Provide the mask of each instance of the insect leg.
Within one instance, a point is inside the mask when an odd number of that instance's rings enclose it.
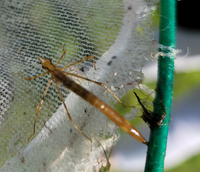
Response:
[[[103,83],[92,80],[89,79],[75,74],[62,71],[67,75],[69,75],[74,76],[79,78],[84,79],[88,81],[92,82],[99,85],[103,87],[114,96],[117,101],[124,107],[126,108],[129,107],[133,108],[135,106],[128,106],[124,105],[116,95],[105,85]]]
[[[65,49],[62,55],[55,65],[56,66],[57,66],[66,53],[66,51]],[[63,47],[63,49],[64,49],[64,48]]]
[[[58,82],[56,80],[56,86],[58,90],[59,94],[64,106],[70,121],[78,131],[88,139],[90,140],[91,144],[91,152],[92,150],[92,139],[91,139],[82,132],[73,121],[69,112],[67,108],[62,95],[59,88]]]
[[[96,66],[95,65],[95,60],[93,55],[91,55],[87,57],[72,63],[62,68],[59,69],[63,70],[71,66],[81,62],[88,59],[92,58],[93,60],[94,69],[97,70]]]
[[[26,78],[20,73],[16,73],[22,76],[23,78],[24,79],[28,81],[28,80],[32,80],[39,77],[44,75],[50,72],[47,72],[49,71],[46,72],[41,74],[33,77],[31,78]]]
[[[29,138],[28,137],[28,141],[35,133],[36,119],[37,121],[38,114],[41,108],[42,104],[44,100],[44,98],[52,81],[54,80],[51,78],[45,90],[41,101],[40,102],[39,106],[38,106],[34,121],[34,125],[33,132]]]

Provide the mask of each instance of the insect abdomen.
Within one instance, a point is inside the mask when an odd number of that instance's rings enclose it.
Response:
[[[84,88],[68,77],[62,73],[58,71],[59,72],[53,72],[56,74],[54,74],[57,80],[63,84],[66,87],[81,97],[92,105],[96,107],[98,109],[112,121],[122,129],[133,137],[137,140],[145,144],[147,144],[147,142],[140,132],[134,127],[133,127],[131,123],[124,118],[113,109],[105,103],[102,101],[96,96]]]

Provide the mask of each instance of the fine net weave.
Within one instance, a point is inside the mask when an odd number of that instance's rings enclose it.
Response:
[[[57,67],[61,67],[81,59],[90,55],[94,55],[98,70],[94,71],[92,60],[85,61],[69,68],[68,71],[96,81],[102,82],[115,93],[118,97],[122,97],[126,91],[135,86],[142,81],[143,76],[141,70],[145,60],[151,57],[150,54],[155,51],[154,41],[152,39],[153,32],[150,28],[151,21],[148,16],[153,8],[152,3],[140,0],[53,0],[49,1],[41,0],[0,0],[0,7],[0,108],[0,171],[88,171],[99,153],[103,151],[101,147],[97,147],[93,138],[93,151],[90,153],[90,142],[76,130],[69,120],[55,85],[55,83],[52,83],[45,98],[36,123],[36,132],[29,142],[28,139],[33,130],[33,124],[37,108],[51,75],[46,75],[31,81],[26,81],[16,73],[21,73],[28,78],[44,73],[40,63],[37,57],[50,58],[54,64],[61,57],[64,47],[67,52]],[[75,123],[88,137],[92,138],[96,137],[100,140],[107,140],[107,147],[111,146],[119,136],[115,125],[96,109],[67,89],[60,84],[60,89],[64,98],[69,111]],[[77,82],[92,92],[102,100],[113,106],[116,101],[109,93],[95,84],[86,82],[75,78]]]

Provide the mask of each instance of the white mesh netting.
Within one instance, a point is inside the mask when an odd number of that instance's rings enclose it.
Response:
[[[69,120],[58,94],[55,83],[52,83],[46,96],[38,117],[36,125],[36,132],[33,138],[29,141],[26,139],[31,135],[37,107],[41,99],[51,75],[46,75],[31,81],[26,81],[15,73],[21,73],[26,77],[32,77],[44,72],[38,59],[38,57],[50,58],[55,64],[63,52],[62,49],[65,43],[66,54],[59,64],[60,67],[83,58],[90,55],[94,55],[96,62],[96,67],[101,68],[95,71],[92,66],[92,61],[86,61],[71,67],[68,71],[72,72],[103,83],[113,90],[118,97],[122,97],[126,91],[140,83],[143,77],[141,69],[145,60],[151,57],[151,53],[155,51],[154,41],[152,41],[153,32],[150,28],[151,21],[148,16],[153,7],[145,1],[139,0],[55,0],[48,1],[42,0],[0,0],[0,7],[0,82],[0,171],[87,171],[92,169],[92,165],[97,157],[99,153],[103,151],[94,140],[94,136],[100,141],[110,147],[118,137],[116,126],[101,113],[96,109],[74,94],[70,92],[60,84],[60,88],[65,99],[65,102],[74,121],[85,134],[93,139],[93,151],[90,153],[90,142],[76,130]],[[80,84],[87,88],[101,99],[109,104],[113,104],[117,101],[100,86],[80,80],[75,80]]]

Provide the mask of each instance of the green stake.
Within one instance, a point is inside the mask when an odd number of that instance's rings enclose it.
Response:
[[[173,89],[174,67],[174,62],[175,54],[173,54],[173,50],[166,48],[160,48],[159,51],[164,53],[165,56],[160,56],[158,60],[158,79],[156,92],[156,96],[154,102],[154,113],[158,115],[163,115],[164,113],[161,104],[162,102],[165,107],[166,115],[161,127],[151,127],[151,131],[150,136],[146,161],[145,172],[162,172],[164,167],[164,160],[166,152],[166,148],[167,140],[168,130],[170,119],[171,104],[172,100]],[[159,43],[163,45],[168,47],[175,48],[175,34],[176,12],[176,0],[160,0],[160,14]],[[162,100],[159,99],[162,98]]]

